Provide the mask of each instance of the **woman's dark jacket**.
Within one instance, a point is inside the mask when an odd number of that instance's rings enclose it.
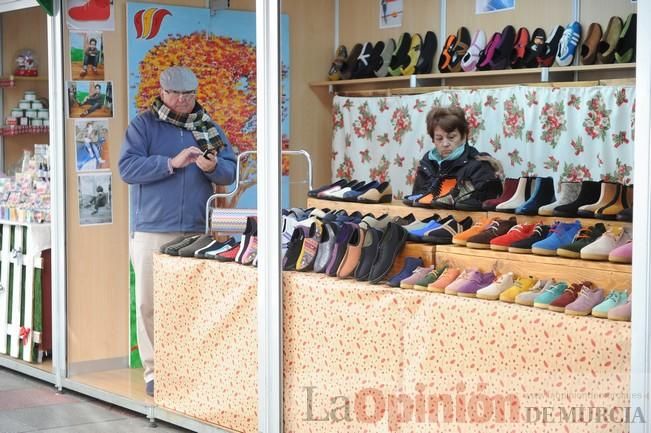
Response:
[[[470,180],[475,190],[479,191],[485,189],[489,184],[492,190],[495,184],[499,182],[499,177],[502,173],[502,164],[487,153],[481,153],[474,147],[466,143],[464,151],[460,157],[454,160],[444,161],[440,163],[430,160],[428,156],[429,152],[425,154],[421,160],[417,170],[413,188],[413,194],[427,193],[435,189],[438,183],[444,178],[456,178],[458,183],[462,180]]]

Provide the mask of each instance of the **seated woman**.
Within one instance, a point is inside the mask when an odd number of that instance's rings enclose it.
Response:
[[[500,177],[504,177],[501,163],[486,153],[481,153],[474,147],[467,143],[469,129],[463,109],[456,107],[435,107],[427,115],[427,131],[434,143],[434,148],[424,155],[417,169],[412,195],[406,198],[407,204],[424,207],[456,208],[466,210],[481,210],[481,201],[499,196],[501,189]]]

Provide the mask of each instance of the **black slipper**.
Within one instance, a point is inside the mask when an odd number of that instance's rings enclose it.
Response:
[[[340,75],[342,80],[346,80],[350,79],[354,70],[356,66],[357,59],[362,51],[363,47],[362,44],[359,43],[354,45],[354,46],[350,51],[344,67],[341,71]]]
[[[491,70],[503,70],[510,66],[511,62],[511,56],[514,48],[515,36],[515,27],[508,25],[502,30],[500,41],[491,60]]]
[[[538,66],[537,56],[541,53],[544,47],[546,40],[546,34],[543,28],[536,28],[531,37],[530,43],[528,44],[526,53],[523,60],[523,67],[528,68],[534,68]]]
[[[369,42],[365,42],[363,47],[355,63],[355,66],[352,72],[351,77],[353,79],[366,78],[366,74],[369,68],[371,53],[373,48],[373,44]]]
[[[397,45],[396,51],[394,52],[388,69],[389,75],[396,76],[401,75],[403,68],[407,66],[410,62],[410,58],[408,55],[411,45],[411,35],[408,33],[404,33],[400,38]]]
[[[555,61],[561,39],[565,29],[563,26],[557,25],[550,35],[547,41],[543,47],[543,51],[537,56],[538,65],[542,67],[551,67]]]
[[[615,52],[615,63],[628,63],[635,62],[636,43],[637,13],[632,13],[627,18],[624,24]]]
[[[437,38],[434,32],[428,31],[425,36],[423,44],[422,44],[420,56],[416,65],[416,74],[427,74],[431,73],[433,67],[434,57],[436,52],[437,44]]]

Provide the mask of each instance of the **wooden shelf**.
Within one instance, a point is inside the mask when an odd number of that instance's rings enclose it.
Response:
[[[568,222],[573,222],[578,219],[583,226],[593,225],[599,222],[603,223],[608,227],[612,225],[616,225],[631,228],[633,224],[629,222],[611,221],[588,218],[570,218],[550,217],[517,215],[509,213],[497,212],[489,212],[481,211],[473,212],[439,209],[431,209],[405,206],[401,201],[394,201],[390,203],[380,204],[367,204],[352,202],[345,202],[308,198],[306,206],[311,207],[335,209],[342,209],[349,213],[357,211],[361,212],[362,214],[371,213],[377,216],[387,213],[393,216],[406,216],[412,213],[416,219],[421,220],[430,217],[436,213],[442,216],[453,215],[455,219],[459,220],[469,216],[475,221],[485,218],[509,218],[516,215],[518,222],[542,222],[546,224],[552,224],[557,221]]]
[[[407,76],[329,81],[321,81],[308,83],[312,87],[326,87],[330,86],[335,87],[354,86],[361,85],[395,83],[407,84],[410,87],[420,87],[423,82],[431,84],[432,81],[443,81],[447,79],[461,79],[470,81],[470,82],[486,78],[528,76],[539,76],[533,81],[538,81],[542,83],[549,81],[549,75],[556,75],[566,73],[626,71],[636,69],[636,63],[626,63],[624,64],[590,65],[584,65],[560,67],[515,69],[482,71],[451,73],[436,73]]]

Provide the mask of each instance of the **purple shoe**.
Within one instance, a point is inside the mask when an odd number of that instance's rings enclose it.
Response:
[[[475,297],[478,290],[488,286],[495,281],[496,275],[492,272],[483,273],[479,272],[476,272],[468,277],[467,281],[457,287],[457,295],[464,297]]]
[[[565,313],[570,315],[581,316],[585,316],[589,315],[594,307],[601,303],[604,299],[603,289],[599,288],[592,288],[585,286],[583,286],[576,300],[572,302],[565,307]]]

